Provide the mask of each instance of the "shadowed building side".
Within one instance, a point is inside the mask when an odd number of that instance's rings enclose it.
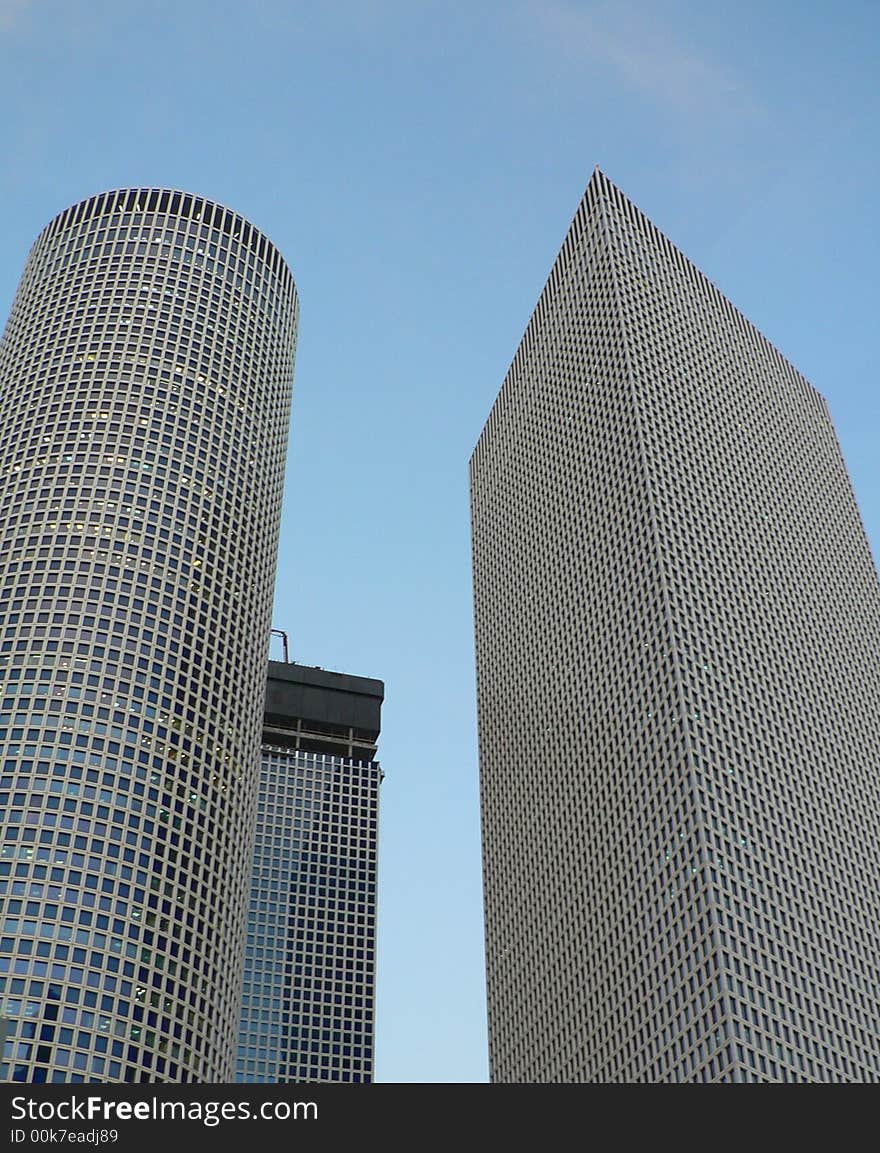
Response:
[[[382,772],[376,759],[384,687],[381,681],[288,663],[270,662],[266,690],[261,775],[253,864],[236,1080],[240,1082],[371,1082],[373,1077],[379,794]]]

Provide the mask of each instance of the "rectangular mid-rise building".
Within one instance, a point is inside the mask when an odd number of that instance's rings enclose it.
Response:
[[[381,681],[296,664],[269,662],[248,925],[236,1081],[266,1083],[309,1082],[370,1082],[373,1078],[379,794],[382,773],[376,758],[384,687]]]

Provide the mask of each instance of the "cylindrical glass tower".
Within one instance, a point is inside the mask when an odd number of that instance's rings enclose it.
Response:
[[[0,975],[7,1039],[0,1079],[29,1082],[232,1081],[268,646],[298,312],[296,290],[288,268],[268,239],[235,213],[193,195],[161,189],[130,189],[98,195],[64,211],[41,233],[28,258],[0,348],[0,891],[4,907]]]

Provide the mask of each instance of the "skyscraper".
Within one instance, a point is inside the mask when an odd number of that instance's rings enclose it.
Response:
[[[197,196],[162,189],[126,189],[89,198],[60,214],[40,235],[28,257],[0,348],[0,798],[4,813],[0,884],[7,918],[0,946],[0,973],[9,1031],[2,1076],[13,1081],[229,1081],[234,1067],[265,677],[297,323],[297,297],[291,274],[273,245],[241,216]]]
[[[495,1081],[877,1081],[880,1074],[880,597],[877,577],[826,404],[808,382],[599,171],[594,173],[470,461],[480,764],[491,1076]]]
[[[257,825],[254,848],[236,1081],[259,1082],[372,1082],[374,1022],[379,784],[383,775],[375,757],[384,687],[378,680],[274,661],[269,663]]]

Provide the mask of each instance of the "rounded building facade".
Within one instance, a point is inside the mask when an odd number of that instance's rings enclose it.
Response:
[[[4,911],[0,953],[0,1008],[7,1034],[0,1079],[21,1082],[215,1082],[232,1081],[268,646],[298,314],[296,290],[288,268],[268,239],[237,214],[194,195],[162,189],[126,189],[93,197],[61,213],[40,235],[28,257],[0,348],[0,812],[0,890]]]

